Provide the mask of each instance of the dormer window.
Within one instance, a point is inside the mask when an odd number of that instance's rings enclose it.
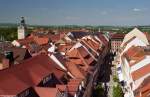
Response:
[[[45,84],[52,79],[52,75],[51,74],[49,75],[43,79],[43,86]]]

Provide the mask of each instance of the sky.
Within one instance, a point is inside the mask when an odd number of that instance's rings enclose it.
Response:
[[[0,0],[0,23],[18,23],[21,16],[24,16],[26,20],[27,24],[46,25],[118,25],[122,26],[127,25],[135,25],[133,26],[140,25],[150,25],[150,0]]]

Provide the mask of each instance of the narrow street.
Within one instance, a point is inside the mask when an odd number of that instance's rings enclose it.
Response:
[[[104,94],[103,97],[113,97],[113,86],[115,83],[113,80],[113,76],[115,73],[115,66],[112,65],[112,60],[113,58],[111,54],[109,54],[105,57],[104,61],[105,62],[101,65],[99,78],[98,79],[98,83],[101,83],[104,90]]]
[[[108,85],[109,89],[108,88],[108,93],[107,97],[113,97],[113,87],[116,83],[115,81],[114,83],[113,76],[115,75],[116,69],[115,71],[115,66],[112,66],[111,68],[112,74],[110,76],[110,80]]]

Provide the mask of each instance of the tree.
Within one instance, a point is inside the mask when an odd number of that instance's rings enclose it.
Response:
[[[95,94],[94,97],[102,97],[104,94],[104,90],[101,83],[99,83],[96,87],[94,93]]]
[[[120,85],[116,85],[118,86],[113,86],[113,97],[123,97],[123,95],[124,97],[123,92],[121,88]]]
[[[11,41],[15,39],[17,39],[17,28],[9,27],[11,28],[0,28],[0,37],[2,37],[6,40],[4,41]]]
[[[114,74],[113,78],[114,82],[119,82],[119,80],[116,74],[115,76]]]

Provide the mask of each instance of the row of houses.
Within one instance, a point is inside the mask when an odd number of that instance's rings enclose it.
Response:
[[[150,95],[150,48],[149,44],[150,42],[149,40],[150,38],[148,33],[142,32],[136,28],[135,27],[132,31],[125,35],[123,42],[122,42],[119,56],[119,60],[120,60],[118,65],[117,66],[117,71],[121,85],[122,85],[124,93],[124,97],[149,97]]]
[[[94,33],[80,32],[72,32],[60,34],[55,36],[57,41],[53,41],[51,34],[44,32],[34,32],[29,36],[23,39],[14,40],[8,47],[5,43],[1,44],[3,49],[1,52],[0,63],[1,68],[0,73],[0,96],[3,97],[9,96],[10,97],[91,97],[93,88],[97,80],[98,76],[100,72],[100,67],[103,62],[103,60],[110,50],[109,38],[105,35],[101,33],[97,33],[93,34]],[[22,54],[21,50],[24,50],[25,54],[21,58]],[[20,58],[18,62],[17,58]],[[10,64],[5,64],[8,62]]]

